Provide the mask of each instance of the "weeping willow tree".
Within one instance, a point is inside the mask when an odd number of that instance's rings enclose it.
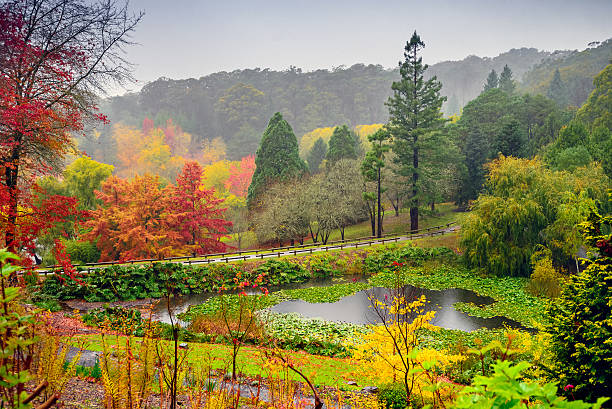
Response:
[[[501,156],[488,165],[488,174],[485,192],[474,202],[472,211],[463,226],[461,244],[468,266],[483,268],[496,275],[528,276],[530,272],[530,259],[537,245],[544,245],[551,251],[554,263],[559,266],[566,265],[573,260],[583,241],[578,226],[597,205],[599,200],[605,200],[606,190],[610,185],[610,181],[603,173],[599,165],[576,169],[573,173],[552,171],[538,159],[521,159]]]

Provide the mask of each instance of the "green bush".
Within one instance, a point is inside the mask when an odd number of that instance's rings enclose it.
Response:
[[[390,384],[381,386],[379,389],[378,399],[381,405],[386,409],[404,409],[408,407],[406,395],[406,391],[403,385],[399,384]]]
[[[83,321],[88,325],[102,328],[109,330],[117,331],[128,335],[143,336],[145,327],[140,311],[121,307],[108,307],[91,311],[83,315]]]
[[[508,361],[499,361],[493,365],[493,374],[489,376],[476,376],[472,385],[461,390],[456,401],[450,406],[451,408],[488,409],[498,408],[513,409],[521,409],[528,407],[527,402],[539,402],[535,407],[543,409],[547,408],[596,409],[600,408],[607,398],[599,398],[596,403],[592,404],[577,400],[570,401],[557,395],[557,384],[549,383],[542,385],[536,382],[523,381],[521,373],[531,366],[526,362],[520,362],[515,365]]]
[[[426,261],[435,259],[439,261],[450,261],[456,259],[455,253],[450,249],[446,247],[426,248],[411,246],[403,246],[399,247],[391,245],[376,250],[370,253],[363,261],[363,272],[367,274],[377,274],[395,263],[399,263],[411,266],[420,266]]]
[[[570,384],[574,386],[573,394],[578,397],[590,400],[604,396],[612,396],[612,236],[609,232],[612,224],[612,216],[601,216],[594,211],[584,225],[586,242],[598,251],[600,257],[592,261],[584,271],[570,278],[564,287],[559,298],[550,302],[547,312],[550,319],[548,330],[551,335],[551,349],[554,361],[553,373],[560,381],[561,386]]]
[[[64,244],[66,248],[66,252],[70,257],[73,264],[78,264],[93,263],[97,262],[100,258],[100,252],[94,243],[86,241],[70,240],[65,240]]]
[[[269,285],[280,285],[306,281],[311,278],[310,273],[305,268],[300,265],[283,260],[273,260],[268,260],[253,271],[256,274],[261,274],[266,277]]]

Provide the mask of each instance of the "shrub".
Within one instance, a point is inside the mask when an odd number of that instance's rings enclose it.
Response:
[[[594,405],[580,401],[574,401],[570,402],[556,395],[557,388],[555,384],[549,383],[542,385],[536,382],[529,382],[521,380],[521,373],[531,365],[526,362],[520,362],[515,365],[508,361],[498,361],[493,367],[493,374],[489,376],[477,376],[472,385],[461,390],[457,399],[450,408],[488,409],[493,408],[521,409],[529,406],[528,402],[538,401],[537,407],[543,409],[548,408],[599,409],[607,399],[601,397]]]
[[[290,283],[307,281],[310,277],[310,275],[306,269],[300,265],[282,260],[268,260],[253,271],[256,275],[261,274],[265,277],[268,285],[281,285]]]
[[[379,390],[379,394],[378,398],[381,405],[386,409],[404,409],[408,407],[407,402],[406,395],[406,391],[402,384],[389,384],[382,386]]]
[[[144,326],[140,311],[121,307],[107,307],[103,309],[91,311],[83,316],[83,321],[88,325],[103,328],[109,330],[118,331],[127,335],[144,336]]]
[[[599,257],[590,263],[584,271],[570,278],[563,288],[559,298],[551,302],[547,310],[550,320],[548,330],[551,335],[551,349],[554,361],[553,372],[560,381],[560,385],[574,385],[573,394],[580,398],[591,399],[612,395],[612,234],[601,234],[609,230],[612,223],[612,215],[602,217],[593,211],[588,222],[583,224],[586,233],[585,238],[588,244],[598,249]]]
[[[75,264],[93,263],[98,261],[100,258],[100,252],[94,243],[87,241],[70,240],[66,240],[64,243],[67,253],[70,257],[71,261]]]
[[[389,266],[395,263],[399,263],[411,266],[420,266],[426,261],[435,259],[439,261],[450,261],[455,259],[456,255],[451,249],[444,247],[426,248],[411,246],[406,246],[398,247],[394,245],[383,247],[372,252],[363,260],[363,272],[367,274],[375,274],[382,271]]]
[[[562,279],[561,275],[557,271],[553,266],[551,257],[548,251],[544,250],[542,251],[536,251],[532,257],[532,264],[533,272],[531,275],[531,279],[528,285],[528,290],[533,294],[537,296],[552,298],[558,297],[561,291],[560,283]]]

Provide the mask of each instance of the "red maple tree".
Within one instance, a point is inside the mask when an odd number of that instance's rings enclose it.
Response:
[[[36,177],[59,170],[65,155],[75,150],[71,134],[82,130],[84,118],[106,119],[96,111],[94,92],[103,89],[104,82],[109,79],[123,80],[130,77],[119,48],[127,43],[126,34],[133,29],[141,16],[128,17],[125,7],[117,9],[115,3],[105,2],[89,4],[83,0],[16,0],[0,4],[0,226],[3,233],[0,244],[13,252],[32,251],[34,236],[56,218],[45,215],[51,208],[37,207],[34,203],[35,194],[31,188]],[[70,199],[56,197],[53,203],[47,201],[46,206],[53,206],[56,215],[67,215],[74,207]],[[42,218],[33,216],[42,213]]]
[[[178,232],[179,236],[174,246],[192,254],[201,254],[226,251],[227,246],[219,240],[227,233],[227,229],[233,224],[223,218],[226,209],[218,207],[223,203],[223,199],[216,198],[213,189],[205,189],[202,182],[203,168],[195,161],[186,162],[181,173],[177,178],[177,185],[173,186],[171,199],[172,209],[172,223],[174,230]]]
[[[233,194],[240,197],[246,197],[248,192],[248,188],[251,182],[256,167],[255,162],[255,155],[249,155],[241,159],[239,166],[233,165],[230,166],[230,175],[225,184],[227,190]]]

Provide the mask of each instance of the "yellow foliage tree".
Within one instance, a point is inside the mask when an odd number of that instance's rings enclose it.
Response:
[[[204,139],[201,146],[201,150],[195,156],[196,160],[203,165],[213,164],[213,163],[224,160],[226,157],[226,145],[220,137],[217,137],[212,139]]]
[[[409,303],[406,296],[400,293],[389,302],[382,301],[372,296],[370,297],[373,310],[382,324],[371,326],[371,331],[351,343],[354,350],[353,356],[360,362],[362,370],[383,382],[401,382],[405,389],[408,402],[413,402],[419,395],[423,402],[427,401],[436,406],[452,392],[453,388],[449,386],[446,391],[441,390],[444,383],[439,381],[437,371],[466,359],[461,355],[454,355],[433,349],[420,347],[418,332],[422,330],[437,331],[439,328],[431,324],[435,311],[425,312],[424,306],[426,302],[425,295]]]
[[[117,146],[117,158],[119,162],[117,169],[117,175],[123,177],[129,177],[134,175],[140,154],[146,144],[146,138],[140,130],[119,124],[115,124],[113,128],[112,138],[113,138]]]

